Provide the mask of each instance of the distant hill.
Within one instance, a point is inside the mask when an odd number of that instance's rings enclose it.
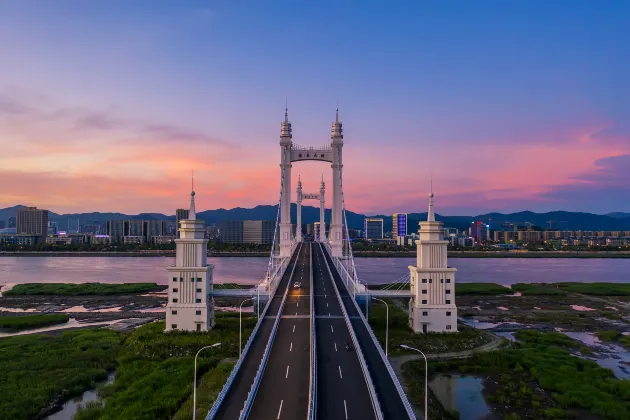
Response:
[[[466,229],[473,220],[481,220],[496,228],[507,222],[523,224],[527,222],[548,229],[550,220],[553,229],[566,230],[630,230],[630,213],[624,213],[618,212],[605,215],[560,211],[544,213],[537,213],[529,211],[508,214],[498,213],[491,213],[474,216],[443,216],[436,213],[436,219],[443,222],[446,227]],[[135,215],[131,215],[120,213],[87,213],[57,214],[50,211],[49,220],[58,222],[60,228],[75,227],[78,218],[82,223],[89,222],[101,222],[109,220],[175,220],[175,216],[158,213],[143,213]],[[241,208],[208,210],[197,213],[198,218],[205,220],[209,224],[215,224],[225,220],[275,220],[278,209],[277,205],[260,205],[253,208]],[[303,206],[302,211],[302,220],[305,225],[319,221],[319,207]],[[347,211],[346,215],[349,227],[353,229],[362,229],[366,215]],[[428,213],[408,213],[408,230],[412,232],[417,230],[418,222],[426,219]],[[16,210],[23,206],[19,205],[0,210],[0,221],[16,215]],[[368,217],[384,218],[384,231],[388,232],[392,230],[392,215],[377,215]],[[291,205],[292,221],[296,221],[296,204]],[[330,221],[330,209],[326,209],[326,219]]]

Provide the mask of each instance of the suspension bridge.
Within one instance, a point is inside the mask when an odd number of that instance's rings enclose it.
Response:
[[[234,295],[251,297],[257,303],[259,319],[229,377],[210,410],[206,419],[328,419],[415,419],[414,412],[395,373],[359,305],[362,301],[367,309],[370,296],[410,297],[410,275],[403,276],[382,290],[369,290],[359,279],[355,266],[345,209],[342,173],[343,131],[338,112],[332,126],[330,144],[321,147],[301,146],[294,143],[287,111],[281,126],[281,187],[274,238],[266,272],[261,282],[252,290],[224,290],[213,292],[214,296]],[[290,218],[292,164],[301,161],[318,161],[330,163],[333,171],[330,229],[327,235],[324,222],[324,201],[325,187],[322,179],[319,194],[302,194],[301,179],[297,188],[298,220],[296,233]],[[320,232],[314,241],[304,241],[301,230],[301,203],[303,199],[320,199]]]

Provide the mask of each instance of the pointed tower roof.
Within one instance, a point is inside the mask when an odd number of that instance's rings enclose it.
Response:
[[[331,134],[331,138],[334,142],[335,140],[339,141],[342,141],[343,137],[343,131],[342,124],[339,120],[339,111],[337,106],[335,120],[332,124]]]
[[[196,220],[196,214],[194,198],[195,197],[194,184],[194,173],[191,180],[191,199],[189,213],[188,220]]]
[[[292,137],[292,129],[291,124],[288,119],[288,103],[285,103],[285,116],[284,121],[281,122],[281,133],[280,137],[283,138],[287,138],[291,139]]]
[[[433,202],[434,195],[432,191],[431,192],[429,195],[429,208],[428,212],[427,221],[431,222],[435,222],[434,205],[434,200]]]
[[[321,178],[320,188],[324,188],[325,186],[323,174],[322,173]]]
[[[297,182],[298,189],[301,189],[302,187],[301,179],[301,175],[299,173],[298,178],[298,184]]]

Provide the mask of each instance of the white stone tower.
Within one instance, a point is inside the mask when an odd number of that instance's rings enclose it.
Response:
[[[214,327],[214,311],[213,300],[209,295],[212,291],[214,265],[207,265],[207,247],[208,241],[205,237],[206,230],[204,221],[196,219],[194,198],[195,194],[194,189],[191,193],[191,200],[188,218],[180,221],[180,239],[176,239],[176,258],[175,265],[167,268],[169,274],[168,285],[168,302],[166,310],[166,331],[176,330],[193,331],[206,331]]]
[[[339,114],[337,109],[335,122],[333,122],[331,132],[331,148],[333,153],[332,170],[333,187],[332,198],[332,207],[329,236],[328,238],[331,248],[333,256],[341,257],[343,252],[342,213],[342,167],[343,131],[342,124],[339,120]]]
[[[323,177],[323,173],[320,185],[320,236],[318,240],[321,242],[326,242],[325,216],[325,185]]]
[[[280,147],[281,145],[281,178],[282,186],[280,208],[280,257],[290,257],[291,253],[292,231],[290,210],[291,206],[291,167],[292,131],[291,124],[288,119],[288,107],[285,107],[285,119],[281,124]]]
[[[297,192],[296,200],[297,210],[297,214],[296,237],[296,242],[302,242],[302,219],[301,215],[302,211],[301,211],[303,196],[301,179],[298,175]]]
[[[426,222],[420,222],[419,238],[416,242],[417,246],[417,266],[409,266],[410,272],[411,298],[409,305],[409,323],[414,332],[457,332],[457,308],[455,304],[455,278],[456,268],[448,268],[447,257],[447,247],[448,241],[444,239],[443,223],[435,221],[433,202],[433,191],[430,195],[428,217]]]

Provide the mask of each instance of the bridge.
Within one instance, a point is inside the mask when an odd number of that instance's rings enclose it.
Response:
[[[437,233],[441,225],[433,219],[433,197],[431,193],[429,221],[422,223],[423,254],[418,251],[419,267],[410,267],[410,272],[380,290],[370,290],[359,279],[354,261],[346,216],[342,177],[343,131],[338,112],[332,125],[330,145],[318,147],[295,145],[292,140],[292,128],[285,110],[285,118],[281,125],[281,187],[275,231],[267,269],[261,282],[250,290],[218,290],[210,292],[210,296],[238,296],[251,298],[258,305],[259,319],[229,377],[207,416],[207,420],[266,419],[415,419],[414,412],[401,384],[359,305],[367,310],[372,296],[412,297],[410,323],[423,331],[437,322],[416,321],[414,308],[422,302],[422,315],[441,316],[440,310],[451,308],[450,300],[444,301],[444,293],[451,294],[450,290],[437,293],[431,287],[428,300],[418,285],[435,281],[435,290],[451,282],[454,269],[446,268],[445,242]],[[297,228],[294,233],[290,215],[292,163],[313,160],[331,163],[333,178],[330,229],[327,235],[324,218],[325,186],[322,179],[319,194],[303,194],[301,178],[297,185]],[[320,200],[320,230],[312,242],[304,240],[301,230],[301,205],[303,198]],[[419,261],[428,257],[429,264]],[[453,322],[456,330],[456,311]]]

